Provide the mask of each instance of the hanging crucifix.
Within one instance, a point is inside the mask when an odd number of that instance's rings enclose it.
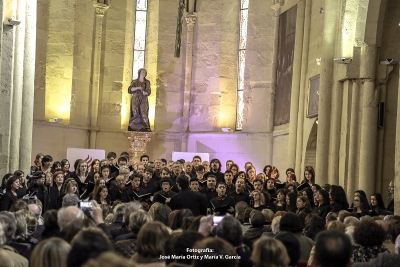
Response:
[[[181,39],[183,20],[183,16],[185,11],[185,7],[186,7],[186,11],[187,13],[192,12],[188,9],[190,9],[190,0],[179,0],[178,12],[177,23],[176,35],[175,46],[175,52],[174,56],[178,58],[180,57]],[[193,12],[197,12],[196,11],[197,0],[194,0]]]

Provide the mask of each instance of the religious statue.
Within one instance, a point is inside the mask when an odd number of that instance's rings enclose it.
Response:
[[[132,95],[131,100],[130,113],[130,117],[128,129],[130,131],[151,132],[149,120],[148,116],[149,110],[149,106],[148,97],[151,93],[150,82],[146,79],[147,73],[146,69],[142,68],[138,70],[138,78],[132,81],[128,89],[128,93]]]

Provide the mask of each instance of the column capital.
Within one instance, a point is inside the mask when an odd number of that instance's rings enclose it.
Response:
[[[276,4],[271,5],[271,9],[275,10],[274,11],[274,16],[279,16],[281,14],[281,10],[282,6],[280,3],[276,3]]]
[[[187,24],[190,25],[194,25],[196,23],[197,17],[197,12],[188,12],[186,13],[185,14],[185,19]]]
[[[93,5],[95,9],[96,15],[99,15],[104,16],[106,11],[109,7],[109,1],[105,0],[94,0],[93,3]],[[106,3],[100,3],[102,2],[108,2]]]

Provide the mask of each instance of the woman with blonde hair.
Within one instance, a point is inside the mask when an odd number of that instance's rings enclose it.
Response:
[[[30,258],[30,267],[67,267],[67,257],[71,248],[71,247],[67,242],[60,238],[56,237],[51,237],[53,238],[46,239],[37,244],[34,249]]]
[[[69,193],[76,194],[79,198],[79,191],[77,182],[72,178],[70,178],[66,180],[64,184],[64,188],[63,188],[62,192],[64,195]]]
[[[287,267],[290,261],[287,251],[285,247],[282,242],[276,239],[271,238],[267,237],[262,237],[254,243],[251,258],[254,267]]]

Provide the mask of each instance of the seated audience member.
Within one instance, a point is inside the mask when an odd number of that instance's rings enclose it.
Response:
[[[106,235],[100,229],[94,228],[90,228],[86,229],[83,229],[76,235],[71,244],[71,249],[68,255],[67,260],[67,267],[80,267],[84,265],[89,259],[94,259],[104,252],[113,250],[112,244]]]
[[[251,242],[255,242],[263,233],[267,231],[268,227],[264,226],[265,220],[264,216],[261,212],[257,210],[253,210],[250,214],[250,221],[251,227],[245,232],[243,234],[244,237]]]
[[[162,223],[167,227],[170,232],[172,231],[169,227],[169,221],[170,215],[172,211],[167,205],[162,205],[158,206],[154,213],[153,221],[158,221]]]
[[[330,221],[327,225],[327,230],[335,230],[340,232],[345,233],[345,227],[343,223],[337,220],[335,221]]]
[[[236,254],[240,256],[239,267],[251,267],[252,265],[250,260],[251,252],[249,247],[243,243],[243,237],[241,224],[238,220],[231,216],[227,216],[217,225],[216,230],[216,235],[230,243],[236,250]]]
[[[300,259],[303,260],[308,260],[311,250],[314,245],[314,241],[307,237],[301,234],[303,227],[302,228],[302,223],[298,215],[297,215],[293,213],[285,213],[280,220],[280,231],[282,231],[275,236],[278,237],[283,232],[288,232],[292,233],[299,242],[300,244],[300,248],[301,252]]]
[[[194,216],[202,215],[206,215],[207,211],[207,198],[203,194],[195,193],[189,189],[189,184],[188,177],[184,175],[180,175],[177,179],[177,184],[180,189],[178,194],[171,198],[169,205],[172,210],[182,209],[186,208],[191,210]]]
[[[112,252],[105,252],[101,254],[97,257],[98,258],[88,260],[86,264],[82,267],[111,267],[109,266],[116,267],[131,267],[133,266],[131,262],[126,260],[126,258],[124,258]]]
[[[131,260],[135,266],[143,264],[147,264],[151,263],[155,265],[152,266],[158,266],[157,263],[164,263],[166,260],[160,259],[160,255],[164,255],[164,249],[166,242],[169,238],[169,233],[166,227],[162,223],[158,222],[147,222],[140,230],[137,239],[136,252],[131,259]]]
[[[42,208],[40,205],[36,204],[29,204],[28,207],[30,212],[32,212],[35,216],[37,221],[36,230],[30,234],[36,239],[40,240],[41,238],[42,233],[44,230],[45,229],[43,225]]]
[[[145,223],[153,221],[149,214],[143,211],[137,211],[130,214],[129,219],[129,226],[130,234],[124,236],[124,240],[117,241],[115,244],[116,253],[126,258],[130,258],[136,251],[136,244],[138,233],[141,228]]]
[[[175,235],[170,238],[166,243],[165,251],[165,255],[187,255],[187,248],[193,248],[196,242],[200,241],[204,239],[204,237],[201,233],[193,231],[186,231],[179,235]],[[191,266],[192,260],[190,257],[181,258],[177,257],[178,258],[173,259],[173,263],[168,264],[169,267],[187,267]],[[172,260],[168,261],[172,263]]]
[[[79,202],[80,201],[78,196],[77,195],[72,193],[68,193],[63,197],[62,206],[64,208],[71,206],[73,206],[77,207]]]
[[[376,258],[378,253],[387,252],[387,248],[382,245],[386,237],[386,234],[383,228],[372,220],[363,220],[355,227],[354,234],[354,240],[357,245],[354,249],[352,256],[354,262],[367,262],[372,259]]]
[[[171,216],[169,225],[171,229],[174,233],[179,233],[183,231],[183,227],[185,219],[189,217],[192,217],[193,215],[190,209],[180,209]]]
[[[344,234],[340,232],[332,230],[333,231],[324,231],[319,234],[316,239],[315,252],[315,259],[317,266],[324,267],[350,267],[352,264],[351,260],[352,250],[352,246],[350,241],[348,237]]]
[[[129,220],[130,216],[133,212],[140,211],[144,211],[143,205],[141,205],[146,203],[140,203],[136,201],[131,202],[127,203],[123,209],[122,216],[122,224],[120,221],[120,227],[115,228],[115,225],[113,228],[109,228],[113,239],[116,241],[124,240],[124,236],[128,235],[130,234],[129,227]]]
[[[45,228],[41,236],[41,239],[44,239],[52,237],[57,236],[60,231],[59,227],[57,223],[57,210],[48,210],[44,215],[44,228]]]
[[[327,226],[329,222],[333,221],[337,221],[337,213],[333,212],[329,212],[325,218],[325,223],[326,221],[325,225]]]
[[[306,216],[305,222],[304,235],[310,238],[310,239],[315,240],[317,234],[325,229],[325,220],[315,214],[310,214]]]
[[[31,255],[31,253],[34,247],[38,242],[38,240],[34,238],[31,237],[28,233],[27,221],[28,213],[30,213],[32,217],[36,220],[33,214],[32,214],[28,211],[24,210],[20,210],[15,213],[16,225],[16,230],[12,241],[9,245],[13,247],[19,252],[19,254],[29,259]]]
[[[59,238],[54,237],[45,240],[39,243],[34,249],[30,259],[30,267],[67,267],[67,257],[71,248],[70,244],[63,240]]]
[[[153,203],[158,202],[163,203],[161,204],[169,203],[171,199],[176,193],[170,190],[172,185],[170,179],[168,178],[162,178],[160,182],[161,188],[161,190],[155,193],[153,199]]]
[[[202,260],[198,259],[194,259],[191,266],[198,267],[208,267],[212,266],[225,267],[236,267],[240,266],[240,264],[236,258],[237,254],[236,254],[234,249],[231,244],[220,238],[216,237],[209,237],[197,242],[194,246],[194,249],[209,249],[213,252],[208,252],[196,253],[196,255],[203,257]],[[212,258],[204,258],[205,254],[214,257]],[[221,260],[220,255],[225,255]],[[219,260],[215,260],[216,257]]]
[[[60,230],[59,238],[61,236],[64,240],[66,236],[66,229],[68,225],[74,221],[74,220],[79,219],[83,220],[84,218],[84,214],[82,210],[74,206],[69,206],[69,207],[59,209],[57,215],[58,219],[57,219]]]
[[[290,260],[289,266],[297,266],[299,259],[300,261],[301,254],[300,243],[294,235],[293,233],[289,232],[282,232],[274,238],[282,242],[286,249]]]
[[[254,243],[253,250],[251,257],[252,262],[254,267],[267,267],[271,266],[280,267],[286,267],[290,263],[290,259],[285,247],[280,240],[267,237],[262,237]]]
[[[226,194],[226,187],[225,183],[219,182],[216,189],[218,196],[210,200],[211,206],[214,212],[214,215],[218,215],[223,216],[221,215],[226,215],[226,213],[234,214],[234,210],[235,202],[233,198],[234,197],[228,196]],[[209,180],[210,178],[212,176],[209,176]]]
[[[9,216],[5,214],[0,214],[0,260],[1,258],[0,266],[8,267],[15,266],[28,267],[29,265],[28,259],[20,255],[17,250],[10,246],[9,245],[16,230],[16,223],[14,219],[12,213],[9,218]]]

